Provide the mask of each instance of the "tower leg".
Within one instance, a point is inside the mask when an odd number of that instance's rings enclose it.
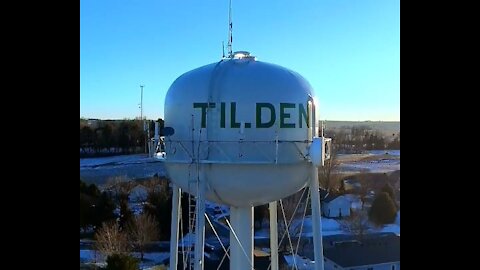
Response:
[[[234,231],[230,230],[230,270],[253,270],[253,207],[232,207],[230,209],[230,221]]]
[[[312,165],[312,170],[310,180],[311,203],[312,213],[312,226],[313,232],[314,250],[315,270],[324,270],[323,246],[322,237],[321,224],[320,201],[319,191],[318,172],[318,168]]]
[[[172,196],[172,211],[171,228],[170,251],[170,270],[177,270],[178,254],[178,242],[179,232],[178,228],[179,224],[180,210],[181,190],[174,184],[172,184],[173,193]]]
[[[196,203],[196,213],[195,234],[196,240],[194,250],[195,254],[194,259],[194,270],[204,270],[204,251],[205,229],[205,179],[200,179],[198,185],[198,189]]]
[[[278,233],[277,212],[277,201],[274,201],[269,203],[270,223],[270,239],[271,261],[271,270],[277,270],[279,269],[278,264]]]

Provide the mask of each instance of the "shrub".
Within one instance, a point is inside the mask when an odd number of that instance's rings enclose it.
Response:
[[[139,270],[138,260],[128,255],[122,254],[113,254],[107,257],[107,265],[106,270]]]

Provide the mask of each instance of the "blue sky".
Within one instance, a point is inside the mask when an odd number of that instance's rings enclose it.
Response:
[[[233,0],[233,50],[248,50],[259,60],[277,64],[298,72],[306,78],[313,87],[320,103],[320,119],[333,120],[363,120],[400,121],[400,0],[276,0],[269,1]],[[228,0],[176,1],[170,0],[80,0],[80,116],[88,118],[113,119],[134,118],[140,116],[140,84],[144,84],[144,114],[150,119],[163,118],[164,98],[171,83],[180,75],[199,66],[219,61],[222,55],[222,41],[227,41],[228,29]]]

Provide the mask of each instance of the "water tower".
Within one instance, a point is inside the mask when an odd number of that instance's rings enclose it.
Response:
[[[175,80],[169,89],[165,101],[165,149],[166,153],[165,166],[174,185],[172,219],[171,269],[176,269],[178,240],[179,189],[194,195],[197,201],[196,238],[194,266],[196,270],[203,269],[204,225],[205,199],[230,206],[230,221],[233,228],[230,237],[230,270],[253,269],[253,206],[274,202],[288,196],[310,184],[316,269],[323,269],[323,263],[317,166],[322,166],[325,156],[327,140],[318,135],[315,101],[312,87],[301,75],[284,67],[259,61],[247,52],[242,51],[230,54],[220,61],[189,71]],[[278,243],[272,243],[272,266],[276,249]],[[276,221],[273,227],[276,236]]]

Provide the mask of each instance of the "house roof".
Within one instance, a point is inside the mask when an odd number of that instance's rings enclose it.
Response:
[[[381,235],[378,235],[378,237],[367,239],[361,242],[351,241],[338,242],[332,247],[324,250],[324,256],[342,267],[354,267],[368,265],[372,265],[384,263],[392,263],[400,261],[400,236],[393,234],[385,234]]]
[[[324,199],[323,202],[327,203],[332,201],[339,197],[341,197],[341,195],[338,195],[329,193]]]

